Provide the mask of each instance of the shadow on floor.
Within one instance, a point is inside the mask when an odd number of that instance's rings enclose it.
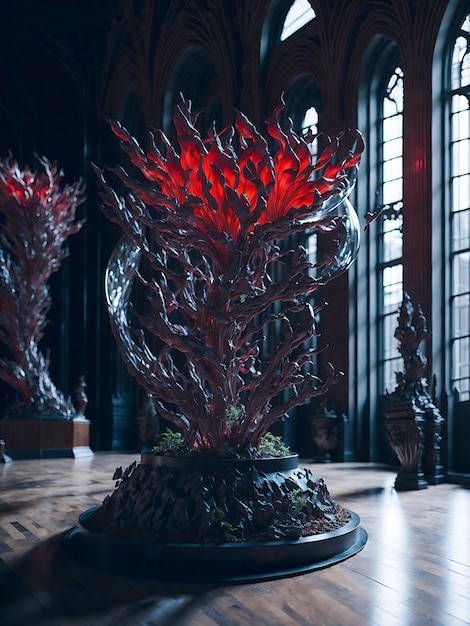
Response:
[[[162,582],[125,578],[94,571],[73,562],[61,548],[64,532],[38,545],[17,560],[7,564],[0,560],[0,625],[5,626],[54,626],[65,621],[71,624],[84,622],[93,624],[126,623],[128,619],[137,620],[144,612],[146,621],[150,617],[161,626],[172,626],[187,614],[216,586]]]
[[[393,491],[393,485],[389,486],[385,486],[375,487],[360,489],[353,491],[345,491],[341,493],[337,493],[335,492],[334,496],[336,500],[341,502],[342,499],[346,499],[357,500],[361,498],[366,498],[381,495]]]

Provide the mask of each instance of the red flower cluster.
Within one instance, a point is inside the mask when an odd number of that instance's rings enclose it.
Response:
[[[119,123],[112,123],[112,131],[123,141],[123,148],[148,180],[160,193],[155,200],[169,210],[179,213],[184,219],[196,226],[217,250],[221,269],[225,268],[236,250],[243,248],[256,226],[273,223],[286,217],[290,219],[315,218],[312,214],[320,208],[325,200],[341,189],[340,183],[360,161],[363,145],[360,135],[356,132],[354,152],[338,164],[333,162],[341,136],[332,141],[327,138],[327,146],[314,164],[307,141],[290,130],[282,131],[277,118],[285,105],[280,104],[267,122],[268,134],[279,146],[271,157],[267,142],[246,117],[238,111],[234,127],[218,135],[214,127],[206,139],[202,138],[195,125],[197,115],[191,113],[190,102],[183,102],[176,110],[174,119],[180,151],[179,155],[164,135],[159,133],[164,149],[160,150],[154,141],[146,156],[138,147],[135,141]],[[235,130],[240,154],[234,149]]]

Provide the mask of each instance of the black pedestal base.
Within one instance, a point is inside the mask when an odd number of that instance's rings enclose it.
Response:
[[[209,543],[205,544],[191,543],[161,543],[150,537],[130,533],[110,532],[96,532],[93,528],[87,529],[87,519],[93,513],[93,509],[82,514],[79,525],[68,532],[63,541],[64,550],[73,559],[94,569],[120,575],[154,580],[227,584],[261,581],[301,574],[330,566],[357,554],[367,543],[367,532],[360,527],[360,518],[352,512],[350,521],[340,529],[292,541]]]
[[[445,469],[442,465],[437,465],[434,469],[432,473],[424,473],[424,477],[426,481],[429,485],[436,485],[445,483],[447,480]]]
[[[399,472],[396,478],[395,483],[395,490],[400,491],[419,490],[426,489],[429,485],[425,479],[423,474],[414,473],[410,472]]]

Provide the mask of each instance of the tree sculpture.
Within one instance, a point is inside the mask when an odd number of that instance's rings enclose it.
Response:
[[[111,255],[106,278],[107,301],[114,333],[129,370],[157,403],[158,412],[180,429],[184,444],[169,448],[162,436],[154,456],[115,471],[116,488],[100,507],[82,513],[79,526],[68,534],[64,543],[70,555],[97,568],[167,579],[218,581],[300,573],[353,555],[365,545],[367,534],[359,528],[359,518],[332,500],[323,480],[316,480],[308,469],[298,469],[298,454],[263,454],[261,440],[275,420],[329,388],[341,376],[331,366],[324,382],[311,374],[317,352],[307,344],[315,334],[314,312],[308,300],[316,289],[349,267],[357,251],[359,229],[356,216],[346,197],[353,183],[363,146],[360,134],[353,133],[353,151],[333,164],[342,136],[330,142],[314,165],[307,142],[277,123],[282,103],[267,124],[272,150],[246,117],[238,113],[233,127],[217,135],[214,127],[203,140],[188,102],[182,101],[174,118],[180,151],[179,155],[162,132],[154,136],[146,153],[118,122],[111,125],[133,165],[136,178],[120,166],[113,169],[122,198],[99,169],[106,212],[126,233]],[[289,247],[294,236],[308,231],[335,235],[335,247],[313,267],[303,246]],[[275,351],[268,353],[264,335],[268,326],[279,339]]]
[[[111,169],[126,192],[122,198],[105,179],[104,171],[99,170],[106,213],[126,234],[112,253],[107,272],[107,299],[115,336],[130,372],[156,401],[159,413],[182,430],[186,451],[228,449],[237,455],[252,456],[261,437],[277,419],[328,389],[341,376],[330,366],[324,382],[308,372],[318,351],[304,346],[315,334],[314,311],[307,300],[315,290],[345,270],[356,256],[358,241],[358,219],[346,198],[354,182],[363,145],[360,133],[353,132],[351,153],[343,160],[334,162],[340,143],[351,138],[344,134],[330,141],[314,165],[307,145],[312,137],[301,138],[290,129],[282,130],[277,119],[284,104],[280,103],[267,125],[269,140],[276,148],[271,155],[267,142],[243,114],[237,113],[234,125],[218,135],[214,126],[204,140],[196,128],[197,116],[185,100],[175,110],[174,120],[180,150],[179,155],[162,132],[151,133],[151,144],[147,154],[118,121],[110,124],[140,178],[134,178],[122,166]],[[293,249],[282,249],[280,244],[292,236],[309,231],[335,233],[335,249],[318,261],[319,276],[313,277],[306,250],[300,245]],[[281,331],[275,353],[262,355],[265,328],[276,323]],[[145,292],[146,310],[132,307],[133,325],[128,309],[135,276]]]
[[[45,357],[38,347],[44,332],[51,303],[48,281],[53,272],[57,271],[67,253],[63,246],[67,238],[81,229],[83,221],[75,221],[76,208],[83,200],[84,188],[81,181],[69,186],[62,185],[63,173],[43,157],[37,159],[45,171],[37,172],[26,168],[22,171],[11,157],[0,161],[0,342],[4,354],[0,360],[0,378],[16,390],[21,401],[12,408],[10,413],[35,416],[46,415],[71,415],[73,411],[72,405],[55,386],[49,374],[49,352]]]

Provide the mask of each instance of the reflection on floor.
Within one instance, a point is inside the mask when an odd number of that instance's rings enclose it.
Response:
[[[369,537],[366,547],[356,556],[332,567],[300,576],[261,583],[233,586],[214,586],[170,584],[103,574],[86,568],[71,561],[61,548],[61,537],[76,524],[81,512],[99,503],[114,487],[112,476],[116,467],[125,467],[139,455],[98,453],[94,457],[80,460],[62,459],[16,461],[0,466],[0,625],[5,626],[105,625],[214,626],[322,626],[463,626],[470,623],[470,489],[450,484],[431,486],[423,491],[397,493],[393,487],[396,472],[384,467],[361,463],[323,465],[301,462],[318,477],[324,477],[332,496],[342,504],[359,514]]]

